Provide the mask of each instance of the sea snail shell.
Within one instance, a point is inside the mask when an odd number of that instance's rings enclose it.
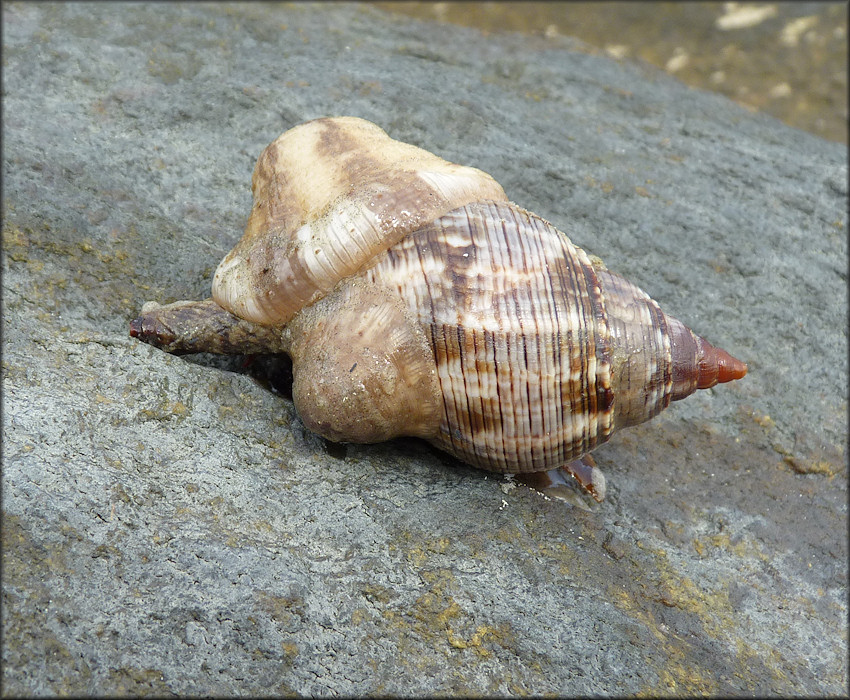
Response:
[[[149,303],[131,326],[131,335],[173,352],[288,352],[293,360],[293,399],[300,417],[311,430],[333,441],[376,442],[402,435],[420,436],[471,465],[498,472],[521,473],[565,468],[600,500],[603,483],[572,464],[621,428],[649,420],[670,403],[698,390],[743,377],[747,366],[693,333],[679,321],[665,314],[647,294],[591,257],[545,220],[509,202],[501,187],[483,171],[449,163],[421,149],[393,140],[375,124],[352,117],[313,120],[287,131],[262,152],[252,176],[253,207],[244,237],[222,261],[213,278],[213,300],[159,306]]]

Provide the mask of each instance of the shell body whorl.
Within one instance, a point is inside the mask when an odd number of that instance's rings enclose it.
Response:
[[[580,456],[608,438],[614,426],[614,396],[611,390],[610,340],[602,292],[589,257],[545,221],[510,203],[481,202],[458,208],[394,245],[364,275],[371,283],[396,289],[424,328],[436,365],[443,405],[439,431],[431,441],[469,463],[506,473],[545,470]]]

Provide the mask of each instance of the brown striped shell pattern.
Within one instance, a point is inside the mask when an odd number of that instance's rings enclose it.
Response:
[[[520,474],[564,470],[599,501],[604,497],[604,476],[585,455],[619,429],[648,420],[671,403],[701,389],[743,377],[747,366],[709,343],[663,311],[647,294],[585,253],[548,222],[510,202],[494,179],[478,169],[451,164],[424,150],[393,140],[377,126],[356,117],[316,119],[287,131],[264,150],[252,174],[253,207],[243,238],[223,260],[214,275],[211,300],[163,305],[147,302],[129,334],[170,352],[287,353],[292,358],[294,404],[306,427],[332,441],[370,443],[404,435],[421,437],[463,461],[490,471]]]

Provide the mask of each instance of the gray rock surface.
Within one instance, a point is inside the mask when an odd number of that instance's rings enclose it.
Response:
[[[364,6],[4,3],[3,8],[3,694],[676,694],[839,694],[847,691],[846,254],[847,150],[680,84],[653,69],[596,56],[574,40],[484,36],[474,31],[396,19]],[[747,379],[690,397],[650,423],[621,433],[594,454],[608,477],[609,498],[593,511],[581,510],[459,464],[415,439],[374,446],[333,447],[305,431],[290,402],[256,383],[240,363],[171,357],[127,337],[127,324],[145,301],[205,297],[217,262],[239,236],[250,208],[250,171],[264,146],[289,127],[316,116],[345,114],[371,119],[393,136],[494,174],[512,199],[553,222],[707,338],[749,363]]]

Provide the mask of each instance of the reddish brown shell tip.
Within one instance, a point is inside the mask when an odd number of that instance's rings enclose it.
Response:
[[[699,372],[697,388],[704,389],[712,387],[719,383],[724,383],[743,378],[747,373],[748,368],[746,364],[732,356],[724,350],[715,347],[703,339],[699,338],[700,343],[699,354]]]

